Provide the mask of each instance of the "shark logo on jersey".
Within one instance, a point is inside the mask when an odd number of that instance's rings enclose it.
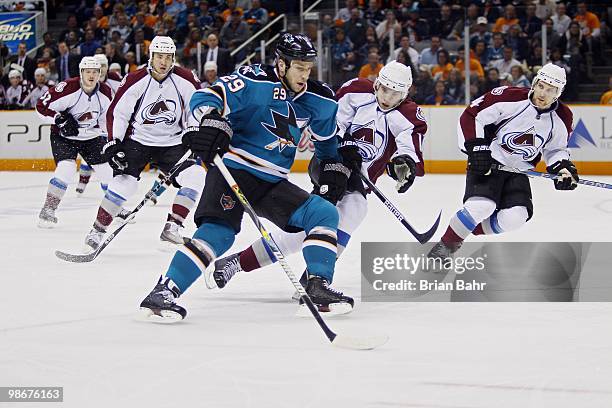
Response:
[[[277,137],[277,140],[265,146],[266,150],[272,150],[277,147],[282,152],[286,146],[296,147],[296,142],[300,140],[301,134],[300,126],[298,122],[305,125],[305,121],[297,119],[295,112],[291,104],[287,103],[288,111],[287,117],[283,114],[271,109],[273,124],[261,123],[270,133]]]
[[[163,99],[161,94],[156,101],[150,104],[143,109],[141,114],[143,122],[143,124],[147,125],[160,123],[164,123],[169,126],[174,124],[177,119],[175,111],[176,107],[176,102],[168,99]]]
[[[244,75],[251,73],[256,76],[264,76],[266,75],[265,71],[261,68],[260,64],[254,64],[256,65],[244,66],[243,66],[239,68],[239,72]]]
[[[374,120],[362,125],[353,125],[351,128],[351,134],[360,149],[360,153],[364,161],[371,161],[375,159],[384,141],[384,135],[376,130],[375,122]]]
[[[544,138],[536,134],[535,128],[533,127],[523,132],[512,132],[502,136],[501,142],[501,146],[507,153],[521,155],[522,159],[526,161],[534,160],[539,153],[540,148],[544,143]]]

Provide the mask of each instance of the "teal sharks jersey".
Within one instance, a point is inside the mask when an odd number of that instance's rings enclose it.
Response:
[[[286,178],[295,159],[298,144],[303,133],[306,132],[314,143],[316,156],[321,159],[337,159],[336,117],[337,107],[333,91],[321,82],[308,80],[305,90],[297,94],[288,91],[284,88],[273,67],[258,64],[241,67],[231,75],[222,77],[210,87],[196,91],[190,101],[190,110],[195,119],[199,122],[202,115],[214,108],[230,121],[233,132],[229,152],[224,155],[224,163],[229,167],[246,170],[265,180],[273,182]]]

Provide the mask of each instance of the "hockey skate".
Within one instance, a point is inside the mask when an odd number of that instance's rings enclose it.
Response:
[[[432,272],[446,272],[444,265],[448,262],[447,259],[452,259],[455,252],[460,248],[462,243],[451,244],[447,244],[441,241],[434,245],[427,255],[427,257],[431,262],[428,261],[425,270]]]
[[[181,233],[182,226],[172,221],[167,221],[160,235],[160,241],[164,244],[174,249],[174,245],[182,245],[185,241],[183,236]]]
[[[308,280],[307,270],[305,270],[301,276],[299,281],[302,286],[306,289]],[[300,297],[300,295],[298,291],[296,290],[292,296],[292,299],[296,301],[299,301]]]
[[[175,299],[181,295],[180,291],[172,281],[164,277],[160,277],[159,281],[152,291],[147,295],[140,305],[141,314],[143,319],[161,323],[174,323],[184,319],[187,313],[185,309],[175,303]]]
[[[216,287],[221,288],[225,287],[231,278],[237,273],[242,271],[240,263],[240,252],[220,259],[214,262],[214,269],[211,273],[207,272],[205,277],[206,279],[206,284],[209,289]],[[211,283],[214,279],[215,284]]]
[[[104,236],[104,232],[96,230],[95,228],[92,228],[85,238],[85,246],[84,248],[85,252],[92,252],[97,250],[100,245],[102,241]]]
[[[58,221],[55,215],[55,210],[47,207],[43,207],[39,214],[38,227],[40,228],[47,229],[54,228],[57,224]]]
[[[133,217],[130,218],[132,212],[124,208],[123,207],[117,215],[115,219],[119,220],[123,223],[135,224],[135,218]]]
[[[354,304],[354,300],[340,292],[329,287],[329,283],[323,278],[319,276],[311,276],[308,280],[306,291],[314,304],[323,315],[332,316],[346,314],[352,311]],[[311,315],[306,305],[300,299],[300,306],[297,315],[302,317]]]

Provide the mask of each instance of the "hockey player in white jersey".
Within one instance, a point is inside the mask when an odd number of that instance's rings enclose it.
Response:
[[[108,58],[103,54],[95,54],[93,57],[101,64],[101,72],[99,80],[100,83],[104,83],[110,87],[113,95],[115,94],[122,79],[116,72],[108,72]],[[77,194],[81,195],[84,193],[85,189],[89,182],[94,169],[84,160],[81,160],[79,168],[79,178],[76,190]]]
[[[532,196],[529,181],[526,175],[496,170],[498,164],[523,170],[532,169],[542,158],[548,166],[547,172],[558,175],[553,184],[557,190],[572,190],[577,187],[578,177],[577,169],[571,161],[567,143],[572,130],[572,113],[569,107],[560,102],[559,98],[566,84],[565,69],[550,63],[539,69],[531,88],[503,87],[496,88],[473,102],[460,117],[458,125],[459,148],[468,155],[466,185],[463,207],[451,218],[449,226],[439,242],[430,252],[431,257],[446,258],[456,251],[470,234],[498,234],[519,228],[531,218],[533,213]]]
[[[201,87],[198,78],[190,71],[174,65],[176,48],[170,37],[156,36],[149,47],[149,66],[127,74],[120,85],[107,114],[107,122],[109,141],[102,151],[114,171],[114,177],[99,208],[93,227],[85,239],[86,245],[93,250],[97,249],[108,227],[120,211],[124,202],[136,192],[138,179],[146,164],[153,160],[167,173],[188,151],[181,143],[181,137],[184,129],[191,125],[197,125],[189,111],[189,101],[192,94]],[[205,173],[203,167],[193,165],[193,161],[187,160],[182,166],[174,181],[180,186],[160,237],[161,241],[176,244],[184,243],[179,230],[192,207],[197,201],[204,185]]]
[[[79,154],[90,163],[98,175],[103,186],[107,185],[112,178],[112,169],[100,153],[104,143],[100,136],[106,135],[106,114],[111,102],[111,90],[107,85],[99,83],[100,65],[93,57],[84,57],[79,64],[80,77],[71,78],[52,87],[38,102],[36,108],[39,115],[45,122],[53,124],[50,137],[53,156],[57,167],[50,182],[43,207],[39,215],[39,227],[52,229],[57,223],[56,210],[69,184],[75,176],[77,155]]]
[[[374,184],[385,171],[397,181],[396,188],[399,193],[405,193],[412,185],[416,176],[424,176],[424,166],[421,147],[427,128],[427,124],[420,108],[408,98],[408,92],[412,84],[412,74],[410,68],[393,60],[383,67],[374,83],[367,79],[354,79],[344,84],[335,94],[338,101],[337,126],[337,135],[340,139],[339,150],[345,164],[364,172]],[[347,246],[351,236],[367,215],[366,191],[358,173],[352,170],[346,194],[337,202],[339,217],[337,254],[339,257]],[[220,288],[224,287],[234,274],[241,271],[251,271],[276,261],[273,254],[267,250],[263,240],[258,240],[245,250],[216,261],[212,277]],[[305,232],[289,233],[279,230],[272,234],[285,255],[299,251],[305,236]],[[318,176],[319,170],[318,160],[313,159],[308,169],[317,194],[319,190]],[[305,273],[300,281],[304,284],[307,278]],[[212,285],[211,276],[207,276],[208,284]],[[350,146],[358,146],[357,151]]]

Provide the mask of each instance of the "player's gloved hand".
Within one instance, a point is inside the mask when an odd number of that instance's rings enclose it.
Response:
[[[339,142],[338,147],[338,151],[342,158],[343,162],[345,166],[352,170],[360,171],[362,164],[362,158],[359,147],[355,140],[349,132],[346,132],[343,138]]]
[[[187,128],[182,138],[183,145],[189,148],[206,164],[212,163],[216,154],[222,155],[228,151],[230,142],[233,132],[228,121],[224,118],[215,110],[210,113],[203,116],[199,127],[191,127]]]
[[[390,177],[397,181],[396,186],[396,190],[400,193],[404,193],[410,188],[414,181],[416,176],[416,164],[412,158],[408,155],[400,155],[393,158],[387,165],[387,171]]]
[[[338,161],[330,160],[321,160],[321,169],[319,177],[319,195],[323,198],[335,205],[342,197],[346,190],[349,176],[351,172],[344,164]]]
[[[490,174],[493,162],[489,145],[484,139],[474,139],[465,142],[465,146],[468,156],[468,160],[467,171],[479,175],[486,175]]]
[[[577,170],[574,164],[569,160],[564,159],[556,162],[546,168],[547,173],[559,175],[554,181],[555,189],[560,190],[572,190],[576,188],[578,184],[579,179]]]
[[[71,137],[78,136],[79,132],[79,127],[78,123],[71,114],[66,111],[58,113],[54,116],[55,123],[58,127],[61,135],[67,137]]]
[[[101,154],[104,161],[108,162],[112,169],[114,170],[115,174],[123,174],[128,167],[128,163],[124,147],[122,141],[117,139],[112,139],[114,140],[110,141],[103,146]]]

